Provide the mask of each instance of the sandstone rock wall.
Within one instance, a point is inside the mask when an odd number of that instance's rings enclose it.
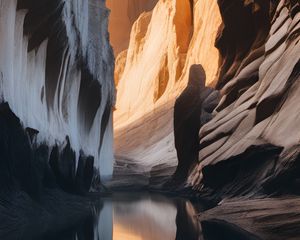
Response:
[[[299,59],[300,55],[300,46],[299,3],[294,1],[283,0],[273,3],[264,1],[244,2],[244,5],[226,5],[226,1],[219,1],[224,21],[224,26],[219,36],[218,45],[222,54],[223,63],[218,85],[221,89],[223,97],[216,109],[215,118],[200,129],[200,139],[199,166],[194,171],[190,179],[190,183],[205,192],[215,193],[220,197],[236,195],[281,193],[286,192],[298,192],[297,176],[291,173],[297,171],[299,163],[299,116],[300,110],[298,106],[300,67]],[[233,29],[229,22],[234,22],[235,16],[226,14],[230,9],[237,12],[245,11],[252,14],[242,23],[246,32],[253,31],[253,37],[239,41],[229,41],[228,37]],[[257,28],[252,24],[253,20],[259,24]],[[242,26],[238,25],[234,28],[238,30]],[[247,23],[249,29],[243,25]]]

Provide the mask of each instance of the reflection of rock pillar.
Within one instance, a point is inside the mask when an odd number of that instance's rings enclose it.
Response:
[[[193,207],[190,203],[187,202],[182,200],[178,200],[176,203],[177,207],[176,226],[177,224],[176,239],[177,240],[187,240],[185,239],[192,240],[199,240],[201,235],[201,227],[196,217],[196,213]]]
[[[79,229],[76,234],[77,235],[73,234],[74,238],[71,239],[76,239],[75,237],[77,236],[77,239],[79,240],[94,240],[94,220],[93,216],[89,216],[84,222],[79,228]]]
[[[113,239],[113,212],[112,203],[109,201],[105,201],[103,207],[99,216],[97,233],[96,233],[99,239]]]

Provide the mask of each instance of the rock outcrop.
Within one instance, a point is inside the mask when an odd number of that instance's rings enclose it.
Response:
[[[202,223],[202,228],[204,239],[208,240],[223,239],[259,240],[263,239],[272,240],[290,239],[294,240],[299,239],[300,232],[299,229],[300,225],[299,214],[300,211],[299,206],[300,197],[290,196],[289,197],[267,198],[269,197],[252,199],[238,198],[227,200],[218,206],[203,213],[199,214],[198,218]]]

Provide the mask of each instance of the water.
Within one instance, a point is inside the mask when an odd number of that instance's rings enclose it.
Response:
[[[144,193],[142,194],[126,194],[115,194],[102,200],[101,206],[95,206],[95,212],[94,216],[89,217],[76,226],[72,226],[52,236],[45,236],[41,239],[72,240],[148,240],[195,240],[199,239],[201,231],[200,226],[195,216],[197,212],[191,203],[187,200],[176,198],[169,198],[161,195]]]

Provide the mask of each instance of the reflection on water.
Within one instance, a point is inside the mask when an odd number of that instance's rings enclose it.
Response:
[[[130,198],[126,197],[113,200],[113,239],[120,240],[156,240],[167,239],[174,240],[176,236],[176,216],[177,210],[175,205],[172,201],[160,196],[154,196],[148,195],[141,198],[131,196]]]
[[[196,212],[190,202],[182,199],[174,199],[165,197],[160,195],[146,194],[116,194],[111,197],[103,200],[103,206],[100,211],[94,211],[95,215],[80,223],[79,226],[74,226],[64,231],[49,237],[44,239],[75,240],[165,240],[196,240],[200,239],[200,227],[195,217]]]

